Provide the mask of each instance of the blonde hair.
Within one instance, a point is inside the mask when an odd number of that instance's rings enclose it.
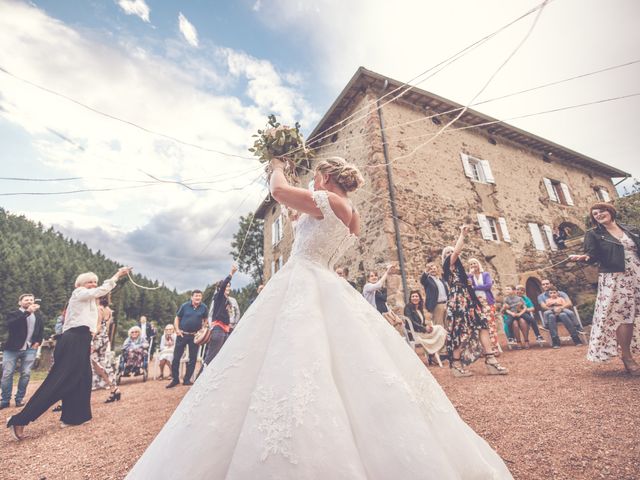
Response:
[[[444,262],[445,258],[456,249],[453,248],[455,247],[449,246],[445,247],[444,247],[442,251],[441,258],[442,262]]]
[[[91,281],[98,281],[98,277],[95,273],[91,272],[87,272],[79,275],[78,276],[75,281],[75,288],[80,287],[87,283]]]
[[[330,157],[322,160],[316,165],[316,170],[324,174],[328,174],[332,180],[346,192],[352,192],[361,187],[364,183],[364,179],[357,167],[349,163],[344,159],[340,157]]]
[[[478,259],[474,258],[470,258],[468,261],[468,263],[474,262],[478,262],[477,263],[479,267],[479,271],[481,272],[483,272],[485,271],[482,264]]]

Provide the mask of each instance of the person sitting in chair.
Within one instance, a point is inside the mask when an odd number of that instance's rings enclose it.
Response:
[[[140,327],[134,326],[129,329],[128,333],[128,337],[123,344],[121,359],[121,369],[130,372],[141,371],[146,365],[146,350],[148,347],[148,343],[142,339]]]
[[[418,290],[412,290],[410,293],[409,302],[404,309],[404,316],[411,322],[413,329],[420,338],[420,342],[423,346],[429,355],[429,363],[432,363],[432,356],[436,353],[445,345],[446,341],[447,333],[443,326],[433,324],[430,317],[425,315],[423,298]],[[409,330],[409,324],[405,327]]]

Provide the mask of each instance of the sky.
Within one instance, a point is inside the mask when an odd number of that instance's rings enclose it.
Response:
[[[530,10],[541,2],[520,0],[451,1],[317,0],[309,3],[298,0],[177,1],[163,0],[67,0],[31,1],[0,0],[0,176],[32,180],[0,180],[0,207],[53,227],[141,273],[180,290],[201,288],[225,276],[231,266],[230,244],[240,216],[255,210],[266,193],[260,165],[247,151],[253,134],[272,112],[289,124],[299,120],[305,133],[312,130],[360,65],[400,81],[408,81]],[[437,73],[417,78],[414,85],[464,105],[552,82],[640,60],[640,3],[634,0],[552,0],[537,18],[530,14]],[[511,121],[513,125],[621,169],[640,179],[639,96]],[[480,106],[476,110],[500,119],[640,93],[640,62]],[[248,278],[241,275],[235,285],[242,285]]]

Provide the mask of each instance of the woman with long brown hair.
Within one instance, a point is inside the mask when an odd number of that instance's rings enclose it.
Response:
[[[599,271],[598,289],[587,356],[588,361],[603,362],[617,356],[619,346],[621,359],[627,372],[634,376],[640,376],[640,366],[633,358],[634,353],[640,353],[640,236],[637,228],[617,223],[617,212],[614,206],[608,203],[595,203],[590,207],[589,216],[594,227],[584,235],[584,255],[570,255],[571,260],[597,264]]]

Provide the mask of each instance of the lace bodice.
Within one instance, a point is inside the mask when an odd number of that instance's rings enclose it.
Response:
[[[292,248],[291,259],[298,258],[304,258],[332,269],[336,261],[353,245],[357,242],[357,237],[350,233],[349,229],[335,214],[330,206],[327,191],[320,190],[313,192],[313,199],[323,215],[323,219],[317,219],[307,214],[302,214],[295,228],[295,240]]]

